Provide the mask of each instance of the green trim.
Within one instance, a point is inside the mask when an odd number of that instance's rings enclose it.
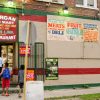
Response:
[[[51,15],[55,15],[61,16],[61,15],[58,14],[60,13],[56,12],[49,12],[37,10],[30,10],[17,8],[12,8],[8,7],[10,8],[6,7],[0,7],[0,12],[5,13],[16,14],[20,14],[24,13],[26,15],[39,15],[44,16]],[[63,15],[62,16],[69,17],[79,18],[86,19],[99,20],[100,20],[100,19],[96,18],[89,17],[85,16],[81,16],[69,14],[67,15]]]
[[[78,88],[82,88],[95,87],[100,86],[100,83],[96,83],[92,84],[79,84],[67,85],[58,85],[48,86],[44,86],[44,90],[52,90],[65,89],[74,88],[72,89]]]

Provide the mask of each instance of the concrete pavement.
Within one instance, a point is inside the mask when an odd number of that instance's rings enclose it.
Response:
[[[75,96],[79,95],[88,94],[100,93],[100,87],[93,87],[86,89],[82,88],[72,89],[65,89],[53,90],[49,91],[51,90],[45,90],[44,93],[45,98],[55,97],[68,96]],[[18,98],[18,94],[15,92],[14,92],[12,93],[11,93],[9,97],[1,96],[0,94],[0,100],[22,100],[22,98]],[[15,91],[17,90],[15,87]],[[13,90],[14,90],[14,89],[13,88]],[[67,99],[66,98],[66,100],[67,100]]]
[[[10,96],[5,97],[7,96],[1,96],[0,94],[0,100],[22,100],[22,98],[18,98],[18,94],[14,93],[13,93],[11,94],[10,95]]]
[[[54,90],[50,91],[46,90],[45,93],[45,98],[55,97],[68,96],[75,96],[79,95],[88,94],[100,93],[100,87],[90,87],[92,88],[83,89],[85,88],[72,89],[68,89]]]

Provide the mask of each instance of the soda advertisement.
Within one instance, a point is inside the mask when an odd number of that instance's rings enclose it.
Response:
[[[57,80],[58,78],[58,59],[56,58],[47,58],[46,61],[46,79],[49,80]]]

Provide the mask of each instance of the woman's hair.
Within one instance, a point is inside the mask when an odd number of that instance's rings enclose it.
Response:
[[[6,61],[5,66],[5,67],[9,67],[7,66],[9,65]]]
[[[20,70],[24,70],[24,67],[26,66],[22,65],[20,66]]]

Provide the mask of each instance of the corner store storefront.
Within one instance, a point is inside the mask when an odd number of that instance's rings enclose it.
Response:
[[[89,84],[100,85],[99,83],[100,71],[100,63],[99,57],[100,59],[99,50],[99,35],[98,35],[100,31],[99,27],[100,23],[98,20],[94,20],[78,18],[71,18],[67,19],[63,16],[59,17],[56,16],[56,20],[55,21],[55,16],[50,16],[46,17],[47,13],[38,11],[30,11],[26,13],[29,15],[20,16],[22,15],[17,16],[19,20],[19,24],[18,21],[16,24],[18,29],[16,31],[16,41],[12,41],[8,42],[7,40],[6,45],[7,45],[11,43],[13,44],[13,57],[14,55],[13,64],[13,68],[16,67],[18,68],[18,64],[24,64],[24,56],[22,53],[20,56],[20,51],[18,51],[18,46],[22,48],[22,50],[24,46],[23,43],[25,41],[25,37],[27,24],[27,20],[31,20],[31,24],[32,28],[31,32],[30,32],[32,35],[30,39],[29,52],[29,68],[33,68],[37,66],[38,66],[36,74],[39,74],[37,75],[36,76],[37,80],[42,80],[46,79],[45,81],[45,86],[49,86],[54,85],[59,86],[81,84]],[[67,30],[69,33],[69,38],[66,39],[63,35],[63,31],[64,29],[63,25],[58,28],[58,30],[62,30],[61,31],[57,33],[53,32],[55,35],[54,37],[52,33],[50,36],[49,32],[54,29],[56,30],[55,27],[50,27],[52,26],[50,23],[61,24],[63,19],[67,20],[70,24],[67,26],[69,30],[73,28],[78,28],[78,31],[81,31],[80,22],[81,24],[85,23],[86,30],[88,30],[89,26],[87,25],[92,24],[90,25],[95,31],[96,29],[96,33],[94,36],[90,36],[91,38],[89,41],[93,41],[91,42],[86,41],[89,39],[88,35],[85,39],[87,40],[83,43],[82,34],[78,33],[76,38],[75,35],[71,35],[69,31]],[[53,71],[54,69],[57,70],[55,72],[56,77],[53,75],[47,74],[46,72],[46,77],[45,79],[44,72],[44,63],[43,65],[44,59],[40,59],[42,58],[46,58],[46,67],[49,66],[54,66],[50,69]],[[34,45],[34,41],[39,43],[39,45]],[[52,59],[56,60],[55,61],[54,64]],[[36,46],[38,49],[34,50]],[[49,67],[47,70],[48,72],[49,73]],[[73,22],[75,26],[72,25]],[[48,28],[47,25],[50,24]],[[34,54],[34,51],[38,51],[36,52]],[[38,59],[35,59],[34,61],[34,57]],[[57,69],[55,69],[55,68],[56,65]],[[57,35],[59,33],[59,37]],[[11,46],[9,47],[7,48],[11,48]],[[52,76],[52,80],[51,78],[50,76]],[[92,47],[95,46],[95,48]],[[38,55],[35,54],[38,53]],[[6,14],[9,15],[11,14]],[[43,54],[42,56],[40,55]]]

